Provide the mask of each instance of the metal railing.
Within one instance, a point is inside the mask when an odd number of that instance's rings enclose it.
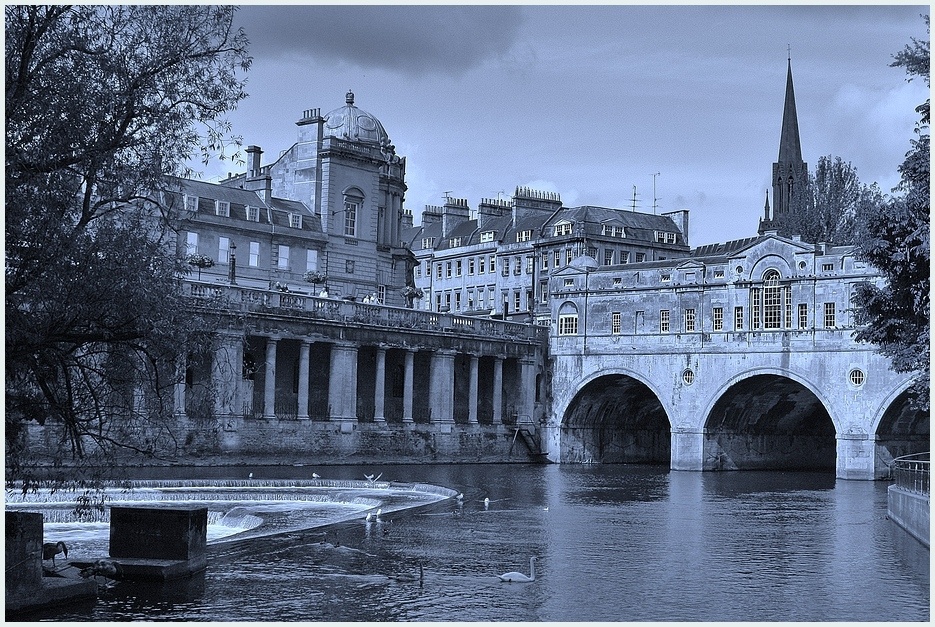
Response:
[[[894,458],[892,466],[892,475],[896,486],[909,492],[930,495],[930,452],[924,452]]]

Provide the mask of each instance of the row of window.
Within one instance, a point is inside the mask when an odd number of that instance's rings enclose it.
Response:
[[[533,273],[533,256],[529,255],[502,256],[502,276],[509,276],[511,269],[514,275]],[[548,270],[551,264],[556,268],[570,264],[574,255],[573,249],[566,248],[541,253],[541,269]],[[467,257],[467,276],[495,272],[496,254]],[[443,262],[435,262],[435,275],[437,279],[462,276],[464,265],[461,259]],[[610,249],[604,249],[603,265],[624,264],[630,263],[630,251]],[[429,267],[432,262],[427,260],[416,269],[416,276],[429,276]],[[638,251],[635,255],[636,264],[645,261],[646,254]],[[587,252],[592,258],[596,258],[597,248],[589,247]]]
[[[271,265],[280,269],[289,270],[293,252],[292,247],[285,245],[276,245],[271,248]],[[229,263],[231,250],[231,240],[226,237],[218,237],[217,262],[223,264]],[[260,267],[260,242],[249,242],[246,264],[250,267]],[[199,238],[197,232],[188,232],[186,240],[186,254],[192,254],[199,251]],[[318,266],[318,251],[313,249],[306,249],[306,271],[316,271]]]
[[[468,288],[465,292],[465,299],[462,301],[462,290],[435,292],[435,310],[440,311],[444,308],[455,311],[463,311],[497,309],[499,303],[505,312],[516,311],[527,311],[533,304],[533,297],[531,289],[502,290],[500,303],[496,301],[496,286],[488,285],[475,288]]]
[[[790,305],[784,318],[776,318],[774,324],[762,325],[755,309],[751,313],[750,330],[790,328],[807,329],[809,320],[808,303],[798,303],[796,311],[796,317],[793,321]],[[558,335],[576,335],[578,331],[578,312],[572,309],[561,312],[558,321]],[[689,333],[698,331],[697,309],[687,308],[682,311],[682,321],[681,332]],[[823,328],[834,328],[836,324],[836,303],[827,302],[822,305],[822,318]],[[724,307],[712,307],[712,331],[725,331]],[[659,313],[659,332],[664,334],[673,332],[670,310],[662,309]],[[745,331],[744,306],[735,306],[733,313],[733,331]],[[610,325],[612,335],[622,333],[622,312],[611,312]],[[634,332],[639,333],[644,330],[644,311],[635,311]]]

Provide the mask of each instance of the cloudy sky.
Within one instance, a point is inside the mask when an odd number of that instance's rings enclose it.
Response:
[[[655,186],[656,212],[690,209],[689,243],[694,246],[755,235],[778,148],[789,46],[791,54],[803,156],[811,169],[821,155],[836,155],[854,164],[862,183],[877,182],[887,192],[899,181],[896,169],[910,145],[917,106],[928,95],[923,83],[888,65],[911,38],[928,38],[921,15],[927,6],[406,6],[256,6],[241,6],[236,17],[250,39],[254,64],[248,75],[248,98],[231,117],[235,134],[264,149],[264,165],[297,141],[297,121],[305,109],[320,107],[323,113],[343,106],[347,89],[354,91],[357,106],[380,119],[401,156],[407,157],[407,206],[419,221],[425,204],[443,204],[446,192],[476,207],[481,198],[509,197],[518,185],[558,192],[566,206],[589,205],[630,208],[636,185],[637,210],[653,212]],[[201,168],[206,179],[240,168],[225,161]]]

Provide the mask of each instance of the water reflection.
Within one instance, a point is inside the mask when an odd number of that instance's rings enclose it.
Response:
[[[462,502],[452,498],[406,510],[384,511],[380,521],[367,523],[361,513],[339,523],[211,544],[203,586],[194,596],[148,595],[116,587],[113,598],[101,598],[90,614],[64,611],[56,619],[113,620],[160,618],[175,620],[390,621],[927,621],[929,617],[929,552],[886,519],[886,485],[879,483],[838,481],[824,473],[680,473],[657,467],[445,465],[378,468],[399,480],[439,485],[464,494]],[[539,557],[535,584],[503,584],[496,576],[504,571],[526,570],[530,555]],[[328,468],[329,476],[358,477],[374,468]],[[423,585],[411,577],[423,565]]]

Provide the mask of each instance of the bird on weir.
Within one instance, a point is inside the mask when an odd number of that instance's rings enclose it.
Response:
[[[106,578],[117,579],[120,573],[120,566],[115,562],[105,559],[97,559],[92,565],[85,568],[80,571],[80,575],[85,578],[101,576]]]
[[[523,573],[512,571],[498,576],[501,581],[506,582],[510,582],[525,583],[534,582],[536,576],[535,567],[536,557],[533,555],[530,559],[530,575],[528,576]]]
[[[367,480],[371,483],[375,483],[377,481],[382,477],[382,473],[379,473],[381,474],[375,476],[372,474],[368,475],[366,474],[364,475]]]
[[[68,550],[66,544],[61,541],[54,543],[44,543],[42,547],[42,559],[47,560],[51,559],[53,562],[53,567],[55,567],[55,555],[62,553],[67,560],[68,554]]]

